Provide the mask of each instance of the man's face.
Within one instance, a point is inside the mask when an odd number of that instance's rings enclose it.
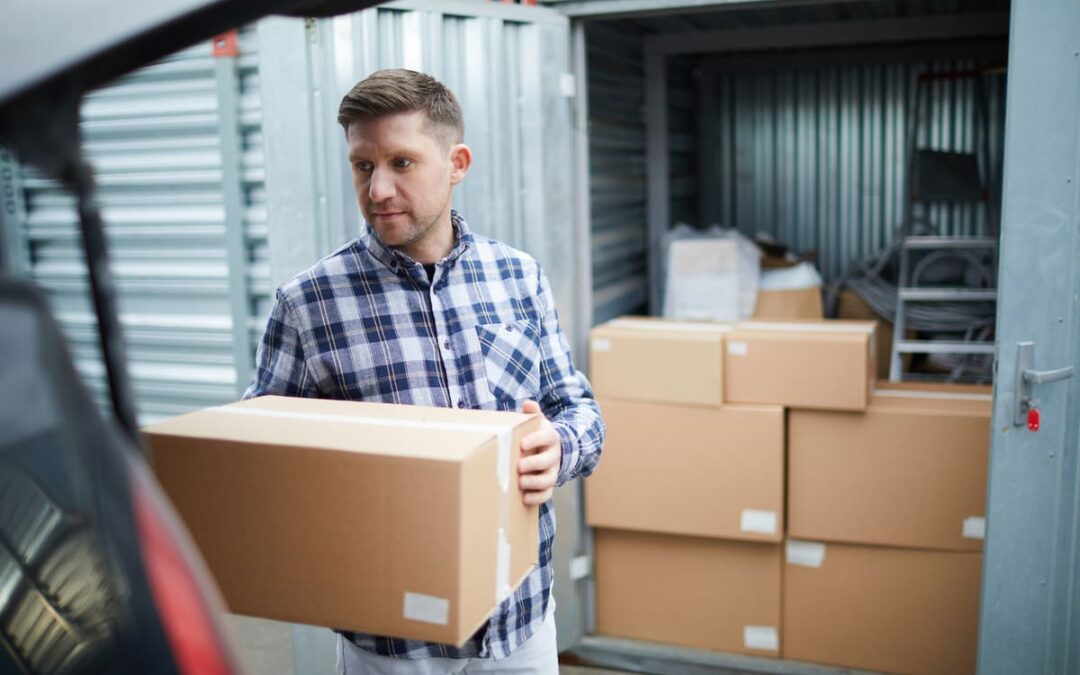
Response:
[[[471,158],[467,146],[449,144],[437,136],[423,111],[389,115],[371,120],[351,123],[346,131],[354,186],[363,215],[384,245],[397,248],[420,262],[434,262],[446,255],[453,242],[450,214],[451,190],[465,175]]]

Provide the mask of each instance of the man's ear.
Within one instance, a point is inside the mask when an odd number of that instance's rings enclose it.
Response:
[[[466,144],[456,144],[450,149],[451,175],[451,184],[456,185],[464,179],[471,164],[472,160],[471,150]]]

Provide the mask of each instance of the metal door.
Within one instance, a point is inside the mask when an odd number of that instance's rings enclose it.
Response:
[[[1080,441],[1080,376],[1065,377],[1067,366],[1080,367],[1080,29],[1080,5],[1073,0],[1014,0],[1012,7],[1006,124],[996,379],[978,663],[980,673],[1080,673]],[[1023,389],[1028,389],[1040,418],[1037,432],[1027,429],[1028,412],[1016,408]],[[1021,342],[1033,342],[1031,365],[1020,363]],[[1018,369],[1033,372],[1057,372],[1058,378],[1017,374]]]

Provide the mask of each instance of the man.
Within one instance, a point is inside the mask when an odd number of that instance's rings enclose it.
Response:
[[[572,365],[568,343],[560,330],[549,284],[537,262],[524,253],[471,232],[462,216],[451,210],[452,188],[464,179],[471,163],[471,151],[463,142],[462,110],[453,94],[433,77],[407,70],[383,70],[359,82],[341,101],[338,119],[345,131],[355,191],[366,222],[360,236],[281,287],[257,356],[257,375],[244,397],[272,394],[543,413],[542,429],[523,438],[518,480],[526,504],[539,504],[539,565],[463,647],[351,633],[338,634],[339,673],[424,673],[481,672],[554,673],[557,669],[552,595],[553,487],[592,472],[599,458],[605,430],[588,382]]]

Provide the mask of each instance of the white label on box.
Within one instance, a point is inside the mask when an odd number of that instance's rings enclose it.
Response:
[[[734,356],[746,356],[748,353],[748,343],[741,341],[731,341],[729,340],[727,344],[727,354]]]
[[[500,603],[511,594],[510,579],[511,546],[502,527],[498,531],[497,554],[496,593],[496,604]]]
[[[744,648],[776,652],[779,651],[779,640],[777,628],[770,626],[756,626],[746,625],[744,628]]]
[[[448,621],[450,603],[448,599],[417,593],[405,592],[404,597],[404,615],[406,619],[441,625],[447,625]]]
[[[824,543],[795,540],[788,540],[786,543],[786,557],[787,563],[797,565],[816,568],[820,568],[824,561],[825,557],[826,548]]]
[[[963,537],[973,539],[985,539],[985,518],[973,516],[964,519],[962,529]]]
[[[569,563],[569,574],[570,580],[574,581],[586,578],[591,576],[592,566],[591,557],[587,555],[583,555],[572,558]]]
[[[611,350],[611,344],[610,340],[603,338],[593,338],[591,342],[591,347],[594,352],[606,352]]]
[[[747,532],[765,534],[775,534],[777,529],[777,514],[773,511],[749,509],[743,509],[741,513],[741,522],[740,527],[743,532]]]

